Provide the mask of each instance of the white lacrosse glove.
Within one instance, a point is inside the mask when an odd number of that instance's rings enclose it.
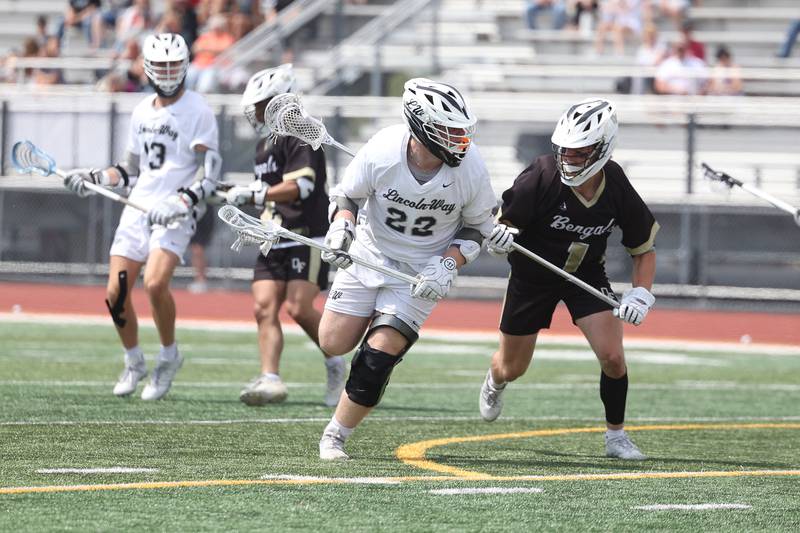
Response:
[[[192,211],[193,205],[190,197],[184,193],[172,194],[166,199],[153,206],[148,213],[148,221],[150,225],[168,226],[179,219],[188,217]]]
[[[264,206],[269,185],[260,180],[251,182],[248,186],[235,186],[225,192],[226,202],[231,205],[238,206],[248,204],[260,207]]]
[[[515,236],[520,233],[517,228],[508,227],[504,224],[496,224],[493,229],[487,241],[487,251],[492,255],[496,257],[504,257],[511,251]]]
[[[638,326],[645,318],[649,310],[653,305],[655,301],[655,297],[646,289],[642,287],[635,287],[624,292],[621,300],[619,308],[614,310],[614,315],[624,321]]]
[[[355,237],[355,226],[352,221],[344,218],[338,218],[331,224],[324,241],[325,245],[331,249],[331,252],[324,251],[320,254],[322,260],[341,269],[345,269],[352,265],[352,260],[348,254],[348,251]]]
[[[451,257],[432,256],[426,265],[417,277],[417,282],[411,287],[412,297],[423,299],[434,301],[438,301],[446,296],[457,276],[457,267],[455,259]]]
[[[80,197],[84,198],[97,193],[86,187],[86,182],[106,186],[110,184],[110,178],[107,172],[99,169],[74,169],[65,176],[63,183],[65,187]]]

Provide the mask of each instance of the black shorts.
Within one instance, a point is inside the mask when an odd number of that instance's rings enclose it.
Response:
[[[293,246],[285,248],[271,249],[266,257],[259,253],[254,270],[253,281],[268,280],[284,281],[303,280],[316,284],[322,291],[328,288],[329,265],[321,260],[320,251],[306,246]]]
[[[195,232],[190,241],[190,244],[197,244],[204,247],[208,246],[209,243],[213,234],[214,225],[217,215],[216,210],[212,206],[208,206],[205,212],[195,224],[196,228]]]
[[[566,280],[560,278],[549,283],[531,283],[522,280],[512,274],[507,287],[499,331],[511,335],[530,335],[550,326],[553,314],[559,301],[564,301],[571,315],[573,323],[578,319],[601,311],[612,310],[611,306]],[[580,276],[582,280],[606,294],[615,298],[609,282],[604,272],[598,272],[590,275]]]

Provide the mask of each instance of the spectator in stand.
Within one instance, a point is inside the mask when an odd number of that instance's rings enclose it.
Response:
[[[252,28],[264,21],[264,15],[261,10],[261,0],[237,0],[232,3],[231,12],[234,20],[238,17],[243,17],[247,20],[248,24],[247,26]]]
[[[91,30],[96,24],[93,19],[100,16],[100,8],[101,4],[100,0],[69,0],[66,12],[61,22],[57,33],[59,40],[63,41],[66,27],[80,27],[86,37],[87,42],[94,48],[99,48],[101,36]]]
[[[676,28],[681,28],[687,16],[691,4],[690,0],[660,0],[658,6],[660,12],[673,20]]]
[[[317,32],[316,19],[305,26],[302,30],[302,36],[300,30],[287,38],[282,39],[282,48],[283,50],[281,63],[292,63],[294,55],[294,41],[306,42],[315,39]],[[294,0],[262,0],[262,4],[264,15],[264,19],[266,23],[275,24],[279,13],[291,5]]]
[[[536,21],[540,12],[545,11],[551,11],[552,27],[555,30],[560,30],[566,25],[567,19],[567,9],[566,0],[528,0],[526,3],[526,9],[525,13],[527,28],[533,30],[537,29]]]
[[[36,20],[36,34],[37,44],[41,47],[45,47],[50,36],[48,29],[48,19],[46,15],[39,15]]]
[[[681,36],[688,52],[688,53],[701,60],[705,63],[706,61],[706,53],[704,44],[694,39],[693,34],[693,24],[689,19],[683,22],[681,29]]]
[[[116,38],[115,48],[121,50],[127,41],[131,38],[139,36],[143,33],[154,28],[155,24],[150,5],[150,0],[134,0],[133,4],[122,12],[117,18],[115,34]]]
[[[34,71],[33,79],[36,85],[51,85],[63,83],[63,77],[61,69],[55,68],[39,68]],[[52,36],[48,39],[44,48],[40,49],[40,56],[49,59],[60,57],[60,41],[57,36]]]
[[[235,42],[234,38],[228,29],[228,20],[226,16],[221,14],[217,14],[210,17],[207,24],[207,31],[200,35],[195,42],[192,48],[194,59],[189,68],[187,75],[187,85],[194,88],[197,92],[204,93],[214,92],[219,86],[218,71],[213,65],[215,58]]]
[[[684,40],[680,40],[672,44],[672,54],[662,62],[656,73],[655,86],[657,94],[674,95],[698,95],[707,93],[708,71],[704,62],[688,52]]]
[[[595,37],[595,52],[601,55],[604,50],[606,34],[610,32],[613,39],[615,54],[621,56],[625,54],[625,39],[629,34],[638,37],[642,29],[642,14],[647,5],[647,0],[606,0],[600,4],[600,14],[601,18]]]
[[[198,29],[198,19],[193,0],[168,0],[165,12],[159,23],[157,32],[165,32],[178,33],[183,37],[187,44],[187,46],[191,49],[197,37]]]
[[[790,57],[792,49],[800,33],[800,19],[796,19],[791,22],[784,42],[778,55],[781,58],[786,58]]]
[[[712,69],[708,93],[714,95],[739,95],[743,94],[743,84],[741,74],[740,67],[733,62],[731,54],[727,47],[723,45],[717,48],[716,55],[717,63]]]
[[[115,69],[101,79],[98,83],[98,90],[112,92],[139,92],[146,91],[150,89],[144,70],[140,46],[137,38],[131,38],[125,44],[123,50],[118,59],[122,60]]]
[[[598,0],[571,0],[573,1],[569,23],[569,26],[587,36],[591,35],[594,24],[594,20],[598,10]]]
[[[648,68],[657,67],[669,54],[669,49],[664,42],[659,39],[657,27],[653,24],[647,24],[643,30],[642,35],[642,42],[637,52],[635,62],[637,66]],[[654,86],[654,79],[651,75],[644,77],[634,77],[633,82],[632,93],[637,94],[655,93]]]
[[[12,56],[8,58],[6,66],[9,71],[10,77],[9,81],[13,81],[19,83],[24,83],[30,80],[34,74],[34,69],[30,68],[25,68],[20,70],[16,68],[16,56]],[[23,42],[22,51],[19,57],[24,58],[28,58],[39,57],[41,48],[37,43],[36,37],[28,37]]]
[[[100,15],[94,18],[92,30],[94,34],[98,35],[98,40],[104,48],[110,40],[119,41],[114,34],[116,28],[117,20],[121,12],[132,5],[132,0],[108,0],[105,4],[105,8],[101,10]],[[109,30],[112,34],[109,38]]]

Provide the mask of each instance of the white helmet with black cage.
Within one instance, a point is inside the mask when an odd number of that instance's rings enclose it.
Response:
[[[415,78],[405,82],[403,98],[404,117],[413,137],[422,144],[435,156],[451,167],[457,167],[465,156],[474,136],[477,120],[475,116],[469,112],[465,100],[458,90],[449,85],[424,78]]]
[[[268,133],[263,114],[267,101],[276,95],[293,92],[295,83],[295,77],[291,62],[275,67],[259,71],[250,78],[244,91],[241,102],[244,114],[248,121],[258,134],[264,135]],[[263,102],[263,106],[259,113],[256,107]]]
[[[569,186],[579,186],[600,171],[611,157],[617,139],[618,125],[616,108],[612,102],[599,98],[590,98],[571,106],[561,117],[551,137],[552,145],[562,182]],[[593,147],[581,154],[579,149]]]
[[[163,33],[155,35],[151,35],[146,38],[143,45],[144,71],[159,96],[171,97],[178,93],[182,87],[188,68],[190,53],[185,41],[179,34],[167,33]]]

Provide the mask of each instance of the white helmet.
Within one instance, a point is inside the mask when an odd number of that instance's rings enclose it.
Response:
[[[413,137],[427,148],[430,152],[449,166],[457,167],[465,156],[475,132],[477,119],[468,110],[464,98],[453,86],[423,78],[415,78],[405,82],[403,98],[404,117]]]
[[[266,101],[279,94],[292,92],[295,84],[295,78],[291,62],[274,68],[266,69],[255,73],[249,80],[242,97],[241,104],[243,108],[244,114],[257,133],[265,134],[267,129],[262,117],[257,117],[256,105]]]
[[[610,158],[616,143],[618,125],[615,106],[608,100],[597,98],[590,98],[573,105],[562,115],[552,135],[551,140],[562,182],[569,186],[578,186],[600,171]],[[577,149],[586,147],[595,147],[592,151],[586,154],[582,162],[576,163],[575,159],[580,156],[571,155],[568,162],[564,160],[566,149]]]
[[[180,90],[186,75],[190,57],[189,50],[183,38],[179,34],[163,33],[156,35],[151,35],[146,38],[143,45],[144,67],[145,73],[159,95],[168,97],[173,96]]]

